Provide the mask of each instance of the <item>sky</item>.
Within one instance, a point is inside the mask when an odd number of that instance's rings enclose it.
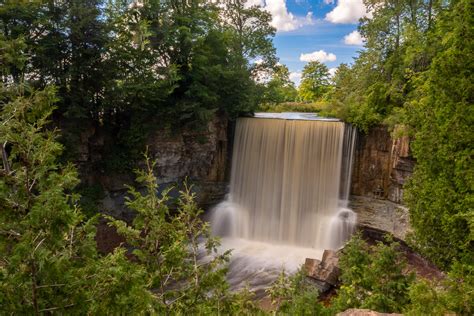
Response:
[[[322,62],[330,69],[332,74],[340,63],[352,63],[354,58],[363,47],[363,39],[357,30],[357,26],[359,18],[370,15],[366,11],[363,0],[248,0],[249,4],[261,5],[266,10],[272,14],[272,24],[277,30],[274,42],[280,62],[288,67],[290,71],[290,78],[298,85],[303,67],[307,62],[316,60]]]

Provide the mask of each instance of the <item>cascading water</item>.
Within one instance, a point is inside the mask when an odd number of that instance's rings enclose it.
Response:
[[[212,212],[210,220],[214,233],[223,237],[223,247],[234,248],[234,258],[231,264],[231,280],[233,267],[239,270],[232,275],[238,280],[243,272],[248,281],[248,274],[255,274],[258,266],[271,264],[275,268],[293,270],[303,263],[305,257],[320,257],[323,249],[335,249],[341,246],[352,233],[356,222],[355,214],[347,208],[355,133],[353,128],[337,120],[322,119],[310,114],[269,114],[265,113],[253,118],[241,118],[237,121],[235,133],[229,194],[226,200],[218,205]],[[254,266],[254,270],[246,270],[245,264]],[[254,258],[249,261],[240,259],[250,257]]]

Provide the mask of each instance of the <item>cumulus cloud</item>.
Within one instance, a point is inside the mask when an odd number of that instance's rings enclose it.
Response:
[[[326,15],[325,19],[330,22],[335,23],[358,23],[359,19],[366,16],[370,18],[370,13],[368,13],[367,9],[364,4],[362,0],[338,0],[336,7]]]
[[[325,62],[330,61],[335,61],[337,57],[336,56],[336,55],[332,53],[328,53],[323,50],[319,50],[311,53],[303,54],[300,55],[300,61],[310,62],[313,61]]]
[[[332,67],[334,68],[330,68],[328,71],[329,75],[331,78],[335,76],[337,69],[337,67]]]
[[[352,32],[344,37],[344,43],[348,45],[362,46],[364,42],[364,39],[360,33],[356,30]]]
[[[289,79],[293,81],[297,86],[299,85],[301,81],[302,73],[300,72],[291,72],[289,76]]]
[[[247,0],[244,4],[245,7],[258,6],[264,6],[264,4],[265,4],[263,0]]]
[[[259,0],[251,0],[250,2],[254,5],[260,5],[267,11],[272,15],[271,25],[277,29],[277,31],[292,31],[300,28],[306,25],[313,25],[315,22],[313,15],[311,11],[306,14],[306,16],[296,16],[288,11],[285,0],[267,0],[263,2]]]

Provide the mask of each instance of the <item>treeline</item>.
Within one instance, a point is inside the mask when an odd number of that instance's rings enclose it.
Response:
[[[65,119],[73,122],[64,130],[63,141],[68,147],[68,154],[73,157],[81,129],[95,123],[115,137],[115,143],[106,149],[108,166],[114,169],[133,168],[133,163],[127,163],[144,150],[143,144],[148,131],[157,125],[171,129],[188,128],[205,128],[206,122],[218,113],[233,117],[240,113],[253,111],[258,105],[263,87],[254,80],[257,73],[270,72],[276,61],[272,38],[276,30],[270,26],[271,15],[257,6],[249,7],[245,1],[230,1],[218,2],[198,0],[145,1],[105,0],[50,1],[40,0],[25,1],[7,0],[0,4],[0,37],[5,55],[1,77],[4,84],[25,82],[36,89],[43,89],[50,85],[56,86],[57,108],[54,114],[56,120]],[[10,60],[9,53],[21,55],[20,60]]]
[[[275,62],[275,51],[271,39],[276,30],[269,25],[271,16],[257,7],[247,7],[244,1],[228,1],[219,5],[209,1],[164,1],[88,0],[66,1],[8,1],[2,1],[0,16],[0,34],[2,42],[10,44],[4,49],[21,50],[24,61],[21,65],[9,63],[2,73],[3,83],[27,81],[31,86],[41,89],[49,85],[56,85],[58,100],[57,105],[60,113],[68,117],[91,119],[107,122],[133,116],[153,114],[176,124],[183,124],[208,118],[217,111],[225,111],[231,115],[254,108],[258,100],[257,85],[252,79],[256,68],[270,68]],[[251,61],[258,59],[264,61],[257,65]]]

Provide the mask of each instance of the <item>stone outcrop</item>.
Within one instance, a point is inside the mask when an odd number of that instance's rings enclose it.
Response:
[[[223,199],[227,188],[227,181],[226,176],[228,164],[228,151],[229,143],[227,135],[228,121],[226,117],[216,116],[205,128],[198,130],[185,129],[178,132],[172,132],[162,127],[152,131],[146,141],[149,156],[156,161],[155,172],[157,176],[160,191],[169,186],[179,187],[185,179],[191,184],[201,206],[206,207],[218,202]],[[114,141],[114,135],[109,135],[99,127],[83,127],[76,150],[74,161],[78,168],[82,183],[87,186],[100,185],[104,191],[104,197],[102,201],[102,210],[115,216],[127,219],[130,215],[124,204],[126,193],[126,185],[134,184],[135,175],[131,172],[106,172],[97,166],[103,163],[104,152],[108,144]],[[178,196],[179,188],[170,192],[170,196]],[[139,162],[137,168],[145,168],[144,162]],[[68,129],[64,122],[61,128]]]
[[[366,309],[349,309],[345,311],[337,314],[337,316],[402,316],[402,314],[390,313],[381,313],[374,311]]]
[[[412,173],[415,162],[411,156],[408,137],[403,137],[393,140],[386,126],[378,126],[371,129],[367,135],[359,133],[356,146],[351,187],[351,193],[354,195],[365,196],[384,199],[400,204],[403,200],[403,186]]]
[[[305,263],[306,275],[315,281],[315,285],[321,292],[325,292],[329,290],[332,286],[336,286],[341,272],[338,265],[339,257],[336,251],[330,250],[324,250],[323,255],[321,260],[309,258],[306,258]]]
[[[349,202],[349,208],[353,210],[357,215],[357,222],[359,227],[367,227],[390,233],[397,238],[404,240],[411,229],[409,223],[409,218],[408,209],[402,205],[387,200],[377,199],[369,197],[359,196],[351,196],[351,200]]]
[[[410,230],[408,210],[403,204],[403,187],[413,172],[415,161],[411,156],[409,138],[405,136],[396,139],[392,138],[386,126],[378,126],[371,129],[368,134],[359,133],[355,149],[353,169],[351,184],[351,194],[349,206],[358,215],[358,226],[362,228],[371,228],[388,232],[403,241]]]

